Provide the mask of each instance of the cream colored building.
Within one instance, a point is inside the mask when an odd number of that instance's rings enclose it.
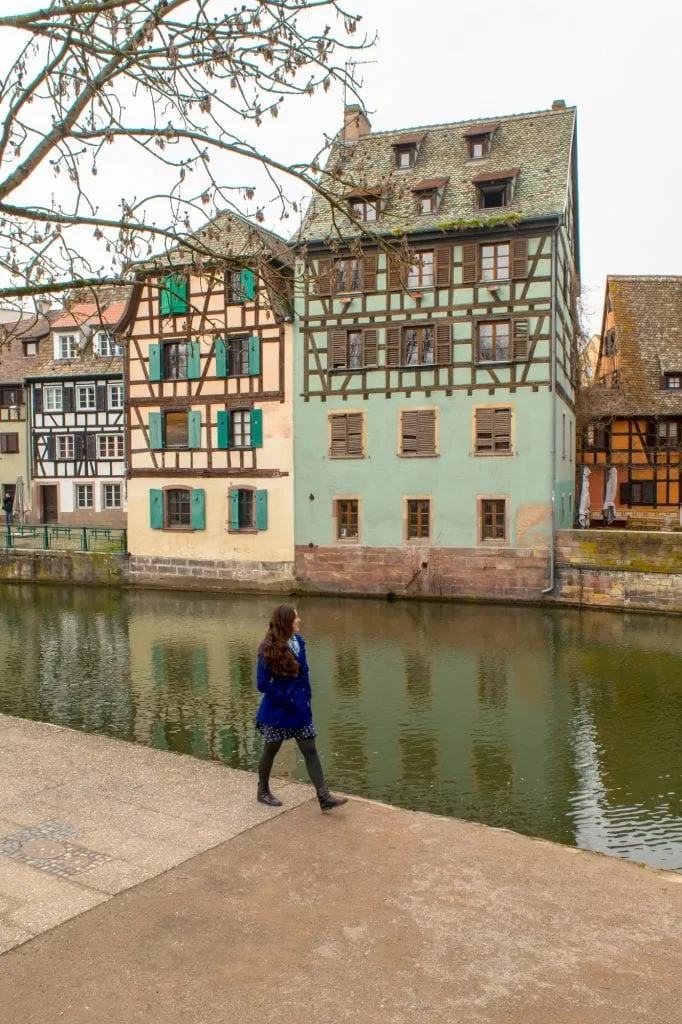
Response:
[[[202,587],[227,586],[232,582],[268,587],[293,580],[293,479],[292,328],[289,299],[292,259],[289,248],[276,236],[231,214],[223,214],[209,226],[214,249],[220,246],[225,256],[197,270],[186,253],[176,250],[145,269],[136,290],[127,344],[126,372],[128,477],[128,545],[133,579]]]

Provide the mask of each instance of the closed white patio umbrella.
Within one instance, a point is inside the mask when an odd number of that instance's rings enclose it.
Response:
[[[590,524],[590,503],[589,484],[590,470],[586,465],[582,472],[582,477],[580,498],[578,519],[579,525],[583,528],[588,528]]]
[[[603,508],[603,520],[608,525],[614,522],[616,515],[616,507],[615,502],[617,490],[617,471],[615,466],[611,466],[608,473],[606,484]]]

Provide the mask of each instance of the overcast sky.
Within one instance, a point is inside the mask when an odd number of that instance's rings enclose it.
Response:
[[[346,0],[349,10],[363,14],[361,29],[380,37],[376,47],[357,58],[370,62],[356,68],[374,131],[547,109],[557,97],[577,107],[582,274],[594,330],[599,328],[606,273],[682,274],[682,220],[679,193],[682,180],[682,135],[680,131],[682,10],[681,0],[514,0],[491,0],[476,5],[455,0]],[[265,152],[287,164],[307,161],[343,124],[343,95],[333,91],[288,100],[278,120],[266,118],[262,127],[247,134]],[[92,195],[106,207],[123,196],[156,191],[159,165],[141,173],[133,149],[112,151],[97,177],[89,179]],[[239,164],[233,156],[217,155],[211,165],[225,184],[258,184],[256,203],[265,206],[267,224],[287,237],[297,228],[296,218],[279,221],[276,204],[266,204],[268,187],[257,166]],[[58,195],[60,179],[49,177],[41,193],[45,200],[51,191]],[[33,5],[29,0],[0,0],[16,11]],[[301,198],[301,184],[296,182],[287,190],[292,197]],[[255,206],[239,198],[240,210],[253,215]]]
[[[682,274],[682,201],[678,193],[682,183],[682,4],[677,0],[513,0],[490,0],[478,4],[441,0],[360,0],[353,8],[364,13],[364,24],[377,27],[380,37],[376,50],[365,58],[378,62],[358,69],[364,78],[364,96],[375,131],[545,109],[558,97],[577,107],[582,278],[598,330],[606,274]],[[315,131],[334,128],[307,117],[301,127],[315,144]]]

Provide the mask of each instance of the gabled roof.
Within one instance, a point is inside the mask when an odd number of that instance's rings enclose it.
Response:
[[[98,330],[115,331],[124,319],[132,292],[132,286],[119,286],[114,289],[103,289],[96,302],[74,302],[57,316],[51,326],[52,334],[40,347],[39,354],[24,371],[25,376],[33,378],[95,377],[99,375],[122,375],[123,366],[122,357],[101,357],[94,354],[93,341]],[[74,360],[54,360],[53,335],[66,331],[78,331],[83,346]]]
[[[219,259],[248,263],[273,260],[285,267],[293,268],[294,258],[291,248],[280,236],[231,211],[223,211],[188,238],[197,246],[199,251],[187,245],[177,245],[136,265],[139,270],[162,272],[169,268],[177,268],[204,262],[207,266]]]
[[[344,197],[350,189],[377,188],[379,182],[388,199],[377,221],[371,224],[372,231],[385,234],[446,229],[456,222],[464,222],[490,214],[514,213],[521,219],[559,216],[565,211],[569,192],[576,119],[575,107],[559,107],[554,109],[503,117],[368,134],[353,141],[344,142],[340,135],[334,143],[326,167],[320,176],[320,186],[345,203]],[[346,215],[346,210],[334,210],[324,197],[314,195],[296,241],[322,240],[340,232],[345,238],[363,235],[363,227]],[[480,174],[509,173],[509,168],[519,168],[512,206],[505,210],[482,211],[478,209],[474,178]],[[432,216],[417,215],[412,190],[415,182],[434,178],[449,178],[440,207]],[[414,167],[409,170],[396,170],[393,147],[409,136],[424,135]],[[477,160],[469,159],[467,137],[476,131],[489,132],[495,128],[490,156]]]
[[[48,338],[46,344],[50,344],[48,336],[51,328],[50,315],[25,315],[13,322],[4,323],[0,327],[0,382],[19,383],[38,364],[39,356],[24,356],[24,342],[33,341],[40,343],[43,339]]]
[[[682,276],[608,276],[607,281],[602,339],[606,331],[606,311],[609,302],[612,310],[612,326],[615,331],[617,364],[621,386],[615,388],[597,384],[583,390],[584,408],[588,416],[631,416],[682,415],[682,390],[662,390],[661,379],[666,372],[682,371]],[[596,375],[598,381],[601,367],[598,363]]]

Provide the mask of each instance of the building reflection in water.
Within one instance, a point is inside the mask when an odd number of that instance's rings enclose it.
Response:
[[[311,667],[318,741],[330,782],[342,790],[427,811],[451,814],[569,843],[575,842],[668,867],[682,867],[682,670],[682,637],[677,620],[524,608],[302,598],[299,604]],[[75,590],[14,585],[3,588],[0,604],[0,711],[103,733],[253,771],[262,745],[253,723],[259,699],[255,686],[255,658],[275,601],[259,597]],[[306,778],[294,744],[285,744],[275,768],[281,774]]]

